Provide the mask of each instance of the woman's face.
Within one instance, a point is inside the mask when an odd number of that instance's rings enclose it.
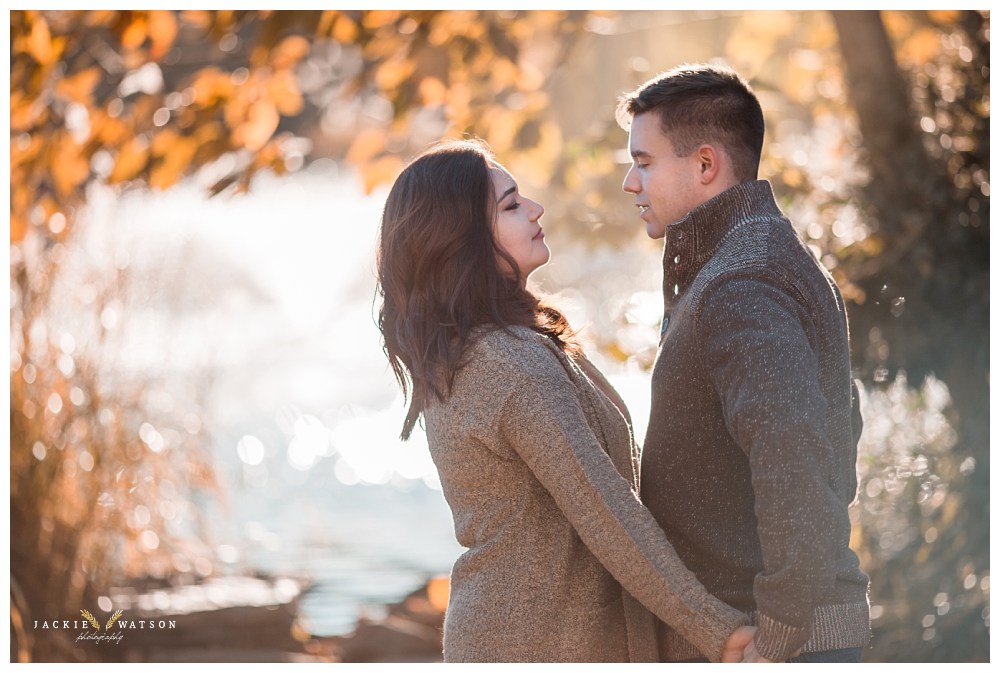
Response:
[[[544,241],[544,235],[538,221],[545,210],[536,202],[519,195],[516,183],[511,175],[501,166],[495,165],[490,170],[497,202],[494,226],[494,234],[497,244],[514,259],[517,265],[522,281],[527,279],[528,275],[549,261],[550,251]],[[507,262],[501,257],[500,264],[512,271]]]

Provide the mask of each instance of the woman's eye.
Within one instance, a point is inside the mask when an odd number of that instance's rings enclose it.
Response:
[[[515,201],[514,202],[510,202],[512,203],[504,210],[515,210],[520,207],[520,203]]]

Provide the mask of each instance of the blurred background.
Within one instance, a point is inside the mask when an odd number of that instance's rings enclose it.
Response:
[[[640,440],[648,417],[648,385],[661,314],[659,243],[650,241],[621,182],[628,164],[627,136],[614,122],[616,95],[681,62],[726,62],[748,78],[761,99],[768,127],[761,170],[804,239],[839,281],[849,307],[854,365],[864,388],[858,500],[852,508],[853,546],[870,576],[874,637],[865,661],[989,661],[989,11],[293,11],[11,11],[10,371],[11,661],[434,661],[450,566],[460,552],[423,435],[398,442],[405,407],[381,350],[375,322],[374,248],[385,191],[408,158],[442,136],[486,138],[529,196],[543,203],[552,261],[532,282],[566,311],[633,411]],[[119,647],[75,641],[79,629],[52,628],[52,621],[79,620],[82,611],[175,621],[176,628],[128,633]]]

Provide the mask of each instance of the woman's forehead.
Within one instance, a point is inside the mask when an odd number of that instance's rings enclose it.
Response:
[[[498,164],[493,164],[490,169],[490,173],[495,187],[498,189],[498,193],[502,193],[512,186],[516,186],[516,182],[513,177],[504,167]]]

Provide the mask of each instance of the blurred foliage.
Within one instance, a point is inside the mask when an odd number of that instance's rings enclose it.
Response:
[[[301,11],[11,11],[11,197],[12,371],[11,388],[12,574],[32,605],[71,614],[79,592],[98,591],[112,575],[142,575],[183,562],[182,546],[195,538],[157,518],[165,484],[174,484],[181,500],[212,482],[204,457],[205,429],[188,433],[183,422],[199,395],[188,390],[168,412],[150,402],[151,382],[106,380],[114,330],[102,320],[124,300],[119,268],[93,282],[89,333],[68,333],[57,320],[72,284],[62,264],[91,184],[163,189],[192,176],[214,194],[247,191],[260,170],[281,174],[322,159],[353,167],[368,192],[391,181],[407,157],[441,136],[475,135],[487,139],[527,192],[542,193],[552,230],[582,250],[645,244],[629,200],[620,191],[625,135],[613,121],[614,97],[680,60],[724,59],[751,79],[764,104],[769,128],[762,169],[801,233],[836,276],[849,303],[855,362],[868,390],[855,535],[865,567],[873,575],[874,661],[985,661],[988,657],[988,408],[989,13],[976,11],[792,12],[439,11],[355,10]],[[657,297],[646,287],[629,297],[597,344],[609,355],[647,368],[651,349],[636,334],[655,334]],[[160,452],[151,449],[149,427],[163,439]],[[203,475],[191,484],[177,473]]]

